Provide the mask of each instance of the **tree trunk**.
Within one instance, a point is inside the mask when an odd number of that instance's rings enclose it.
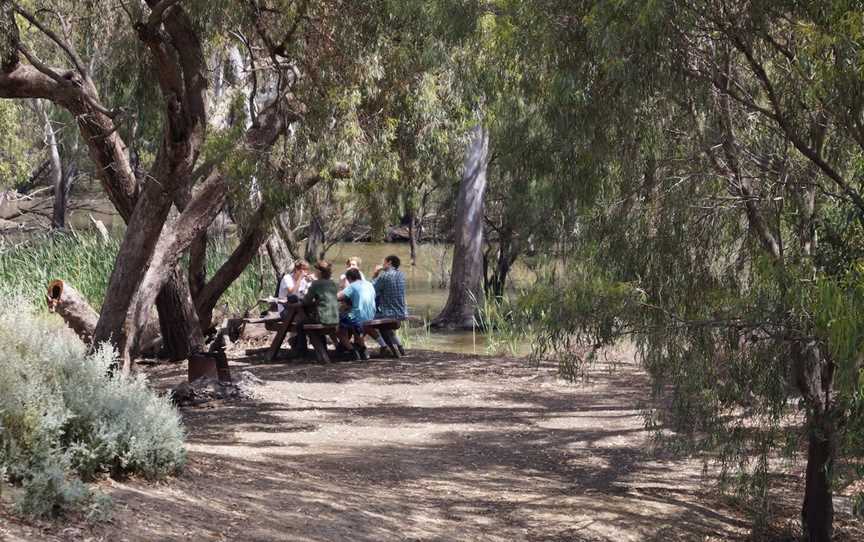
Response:
[[[490,277],[487,282],[487,289],[494,296],[499,299],[503,298],[509,273],[518,256],[519,251],[516,243],[513,239],[513,235],[511,231],[505,230],[501,232],[496,253],[496,260]]]
[[[443,310],[433,322],[433,326],[455,328],[473,328],[477,306],[483,296],[483,199],[486,186],[486,176],[489,144],[488,133],[483,127],[478,125],[472,131],[472,137],[466,154],[464,171],[457,200],[455,242],[449,294],[447,302]]]
[[[173,331],[176,342],[185,337],[190,345],[181,349],[192,351],[204,341],[199,334],[204,327],[194,319],[191,299],[186,288],[187,282],[181,273],[175,272],[180,258],[193,241],[205,230],[222,208],[226,195],[226,184],[220,173],[216,171],[196,190],[196,196],[180,215],[167,224],[154,249],[152,258],[138,286],[138,293],[131,306],[123,328],[137,331],[143,329],[150,318],[151,307],[161,295],[165,305],[160,311],[162,327],[174,325],[181,331]],[[120,351],[125,364],[129,360],[129,348]]]
[[[177,361],[188,358],[191,354],[202,351],[204,344],[204,336],[190,294],[188,283],[180,266],[173,271],[171,277],[160,290],[156,300],[164,356],[173,361]]]
[[[823,415],[821,420],[815,420],[808,439],[808,456],[807,460],[805,494],[802,509],[802,523],[805,536],[809,542],[830,542],[833,534],[833,504],[831,484],[830,478],[836,451],[835,446],[835,433],[834,422],[830,419],[830,415]]]
[[[58,142],[46,107],[39,101],[39,108],[42,114],[45,124],[44,128],[46,141],[49,151],[50,173],[52,186],[54,187],[54,199],[51,225],[52,229],[64,229],[67,209],[67,192],[64,182],[66,178],[63,171]]]
[[[219,299],[224,292],[240,275],[252,261],[261,246],[269,236],[270,230],[270,210],[264,204],[254,216],[238,245],[229,257],[206,284],[195,300],[196,309],[202,329],[207,329],[211,326],[213,311]]]
[[[833,504],[831,479],[836,450],[836,412],[832,396],[833,364],[814,341],[806,342],[793,342],[791,354],[797,386],[807,406],[808,416],[808,458],[806,472],[805,496],[802,508],[802,525],[806,539],[811,542],[830,542],[833,532]]]
[[[416,266],[417,241],[416,220],[414,211],[410,209],[409,214],[408,230],[409,236],[410,262],[412,267]]]
[[[189,270],[189,288],[192,299],[196,298],[206,283],[206,254],[208,239],[207,231],[205,230],[193,241],[190,247]]]
[[[316,214],[312,214],[304,254],[304,258],[309,262],[314,262],[318,260],[320,254],[325,241],[323,228],[320,217]]]
[[[276,277],[281,277],[286,274],[293,259],[286,244],[279,233],[275,232],[271,234],[266,243],[267,254]]]
[[[155,181],[151,180],[139,199],[129,223],[126,234],[116,257],[99,320],[94,337],[95,343],[109,341],[116,347],[122,358],[124,368],[129,368],[131,361],[128,357],[136,329],[127,326],[127,316],[148,266],[168,215],[172,201],[171,194],[162,189]]]
[[[49,283],[46,297],[49,311],[58,313],[70,328],[77,334],[86,345],[91,345],[99,316],[96,312],[76,289],[61,280],[53,280]]]

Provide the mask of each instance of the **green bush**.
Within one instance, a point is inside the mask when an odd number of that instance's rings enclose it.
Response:
[[[176,473],[185,462],[184,435],[178,414],[168,401],[148,389],[142,378],[107,374],[113,354],[107,348],[89,356],[84,346],[60,321],[37,316],[25,300],[0,299],[0,472],[6,480],[24,488],[17,505],[22,513],[32,516],[53,516],[71,507],[90,506],[99,502],[83,483],[106,474],[117,476],[133,474],[156,478]]]

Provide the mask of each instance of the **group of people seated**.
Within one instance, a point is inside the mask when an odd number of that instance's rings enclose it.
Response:
[[[384,318],[400,320],[407,319],[407,309],[405,299],[405,275],[400,269],[401,262],[398,256],[391,255],[384,258],[383,263],[376,266],[371,282],[366,280],[359,268],[360,259],[354,257],[347,259],[345,272],[340,276],[338,285],[332,279],[333,271],[330,263],[323,260],[316,262],[313,273],[308,262],[301,260],[295,263],[293,270],[281,279],[277,293],[280,302],[277,306],[281,320],[296,323],[316,323],[328,325],[338,325],[336,344],[337,351],[351,353],[358,359],[368,359],[364,336],[364,324],[374,319]],[[301,327],[299,333],[292,340],[292,355],[304,354],[306,340]],[[387,349],[386,342],[379,332],[374,333],[383,354]],[[392,339],[400,353],[404,355],[404,348],[395,334]]]

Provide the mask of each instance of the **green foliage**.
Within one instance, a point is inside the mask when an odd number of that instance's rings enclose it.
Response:
[[[143,378],[108,374],[114,353],[104,349],[90,356],[83,345],[58,319],[35,315],[28,302],[20,298],[4,297],[0,314],[0,468],[8,481],[21,486],[23,491],[18,503],[20,512],[33,517],[54,516],[72,507],[87,507],[94,518],[105,514],[105,502],[81,483],[108,474],[115,476],[135,474],[156,479],[178,472],[185,462],[184,435],[178,413],[168,401],[148,388]]]
[[[859,458],[863,309],[858,291],[862,209],[853,196],[860,191],[861,142],[857,112],[862,109],[860,47],[861,20],[857,2],[650,2],[610,0],[576,3],[555,0],[541,3],[501,2],[480,24],[486,62],[501,69],[480,71],[504,92],[487,94],[500,186],[490,182],[491,194],[504,206],[503,219],[513,214],[517,239],[522,225],[564,260],[566,272],[535,289],[540,325],[535,355],[558,359],[565,374],[576,378],[599,347],[622,338],[631,339],[651,377],[659,407],[646,418],[664,440],[683,451],[705,451],[722,463],[725,478],[754,499],[756,512],[767,511],[771,461],[779,452],[797,453],[824,408],[839,425],[838,443],[846,458]],[[802,347],[819,349],[820,362],[832,367],[831,399],[823,405],[800,390]],[[507,221],[499,218],[496,227],[506,232]]]
[[[34,123],[40,128],[28,132],[27,125],[34,122],[32,118],[26,114],[24,107],[20,104],[9,101],[0,101],[0,191],[9,188],[13,188],[27,180],[38,159],[39,153],[38,145],[41,141],[41,122]]]

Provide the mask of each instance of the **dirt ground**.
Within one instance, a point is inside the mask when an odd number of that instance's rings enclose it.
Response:
[[[188,432],[189,465],[181,476],[162,484],[105,482],[103,489],[115,500],[112,521],[93,527],[79,522],[45,528],[18,524],[10,517],[0,528],[0,539],[141,541],[170,540],[306,541],[469,540],[496,541],[613,541],[732,540],[749,538],[749,522],[740,512],[712,495],[710,480],[703,477],[701,463],[676,460],[652,452],[640,413],[647,395],[646,377],[625,359],[613,372],[596,370],[589,384],[574,385],[558,380],[554,367],[536,367],[519,360],[410,351],[402,360],[374,359],[370,363],[300,364],[266,364],[244,356],[232,361],[232,371],[248,370],[265,381],[254,400],[182,409]],[[148,370],[154,385],[165,388],[185,378],[185,364]]]

